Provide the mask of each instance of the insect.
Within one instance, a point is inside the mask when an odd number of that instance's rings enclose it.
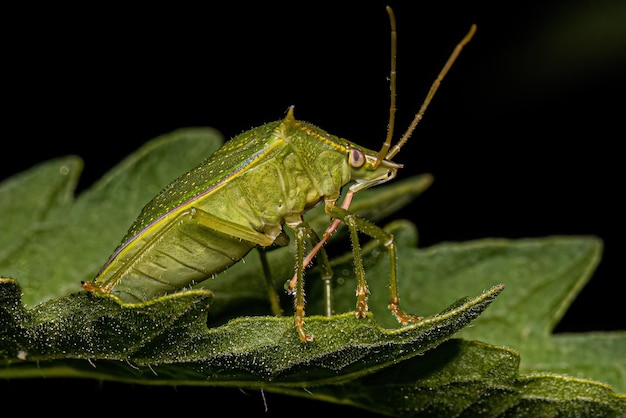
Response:
[[[356,317],[364,317],[368,309],[367,301],[368,291],[358,237],[359,231],[377,240],[387,248],[390,259],[390,294],[389,309],[402,325],[420,319],[401,310],[396,273],[396,244],[392,235],[374,224],[351,213],[349,209],[352,198],[358,191],[392,180],[402,166],[392,160],[409,138],[423,115],[442,80],[465,44],[469,42],[476,29],[475,24],[456,47],[435,81],[408,129],[395,145],[391,145],[395,114],[395,84],[396,26],[393,11],[388,7],[391,29],[391,104],[387,137],[379,151],[374,151],[328,133],[312,124],[294,119],[294,107],[289,108],[284,119],[262,125],[232,138],[198,166],[173,181],[145,206],[117,248],[92,282],[83,282],[82,287],[89,292],[114,294],[124,303],[141,302],[188,288],[228,268],[240,260],[253,248],[288,244],[288,239],[284,231],[285,226],[294,231],[296,254],[295,272],[288,284],[288,291],[294,295],[294,322],[301,342],[313,341],[313,337],[305,329],[304,270],[318,254],[325,256],[324,245],[341,223],[347,225],[352,241],[356,279]],[[303,213],[320,202],[324,202],[325,212],[333,219],[320,238],[303,219]],[[348,191],[340,202],[341,190],[347,186]]]

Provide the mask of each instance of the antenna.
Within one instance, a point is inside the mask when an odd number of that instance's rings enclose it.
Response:
[[[409,126],[398,142],[391,149],[391,141],[393,134],[395,121],[396,83],[396,65],[397,43],[397,37],[395,17],[391,8],[387,6],[387,11],[389,15],[391,27],[391,63],[390,80],[391,98],[390,113],[387,137],[378,155],[375,167],[379,166],[383,159],[392,159],[400,150],[402,146],[406,143],[418,124],[422,119],[425,112],[441,83],[457,58],[465,45],[470,42],[475,33],[477,28],[476,24],[472,24],[469,31],[465,36],[456,46],[437,77],[432,84],[430,89],[418,112]]]

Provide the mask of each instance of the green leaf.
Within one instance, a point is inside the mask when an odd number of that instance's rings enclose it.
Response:
[[[21,358],[19,364],[0,371],[0,375],[15,375],[14,367],[23,375],[56,376],[58,359],[66,359],[65,366],[95,377],[148,383],[169,381],[173,384],[205,383],[209,377],[211,385],[230,384],[252,387],[271,385],[314,385],[323,382],[337,383],[370,373],[405,358],[409,358],[435,346],[466,325],[484,310],[502,290],[499,285],[475,298],[460,300],[444,312],[397,331],[384,330],[370,317],[364,320],[357,319],[353,313],[332,317],[307,317],[307,327],[317,338],[311,345],[300,342],[291,317],[240,317],[221,327],[206,328],[211,295],[208,291],[188,291],[134,305],[121,305],[110,295],[98,296],[82,292],[42,304],[28,311],[21,305],[19,284],[11,279],[0,279],[3,357],[10,364]],[[135,367],[127,366],[125,374],[120,368],[119,362],[131,362]]]
[[[594,237],[565,236],[515,240],[487,239],[463,243],[444,243],[423,249],[417,248],[416,226],[400,219],[384,227],[394,234],[398,247],[398,274],[402,309],[426,317],[423,321],[401,328],[388,310],[389,253],[376,242],[362,242],[370,294],[370,314],[364,319],[354,319],[355,283],[349,243],[340,228],[327,247],[333,266],[333,316],[324,318],[324,285],[315,266],[307,271],[307,328],[317,339],[311,344],[301,344],[294,329],[291,297],[280,292],[286,317],[269,317],[270,309],[257,251],[251,252],[244,260],[196,289],[136,305],[120,305],[113,297],[88,294],[80,290],[80,281],[93,279],[146,201],[171,180],[191,168],[220,145],[222,139],[210,129],[198,128],[177,131],[151,141],[74,200],[73,192],[82,166],[80,159],[71,156],[43,163],[0,184],[0,230],[9,232],[0,236],[0,276],[0,313],[0,377],[4,379],[48,377],[83,377],[153,385],[238,386],[343,404],[390,416],[509,415],[624,416],[626,398],[613,390],[626,391],[624,356],[626,344],[624,332],[551,335],[552,330],[596,268],[602,252],[602,242]],[[364,191],[356,196],[351,209],[368,220],[381,221],[425,191],[433,180],[428,174]],[[293,249],[289,246],[267,251],[278,291],[293,274]],[[318,232],[330,222],[319,206],[304,215]]]
[[[521,373],[556,372],[582,378],[593,378],[610,384],[626,393],[626,332],[597,332],[581,334],[563,334],[553,335],[552,331],[576,296],[591,276],[601,257],[602,243],[597,237],[569,236],[553,236],[539,239],[487,239],[464,243],[448,243],[437,245],[422,251],[413,251],[398,257],[403,260],[411,259],[411,268],[420,279],[421,296],[409,300],[409,305],[420,306],[425,314],[437,309],[428,296],[442,289],[454,289],[458,292],[466,292],[474,287],[483,288],[497,280],[506,286],[507,292],[498,302],[476,321],[475,326],[462,330],[458,336],[510,347],[522,353]],[[411,298],[410,292],[404,299]]]
[[[356,379],[343,385],[330,385],[314,387],[315,397],[339,404],[345,404],[390,416],[448,417],[453,416],[535,416],[540,417],[551,416],[617,417],[626,415],[626,398],[618,396],[608,386],[596,382],[552,374],[539,374],[518,377],[519,354],[515,351],[474,341],[451,339],[432,350],[360,379]],[[312,397],[308,393],[285,387],[280,393],[301,397]],[[267,391],[275,391],[272,387]]]

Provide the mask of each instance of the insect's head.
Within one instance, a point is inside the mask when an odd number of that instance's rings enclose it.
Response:
[[[354,183],[350,188],[353,192],[356,192],[388,181],[395,178],[398,169],[402,168],[403,166],[390,160],[384,158],[379,160],[379,153],[353,144],[351,144],[348,153],[348,161],[351,168],[351,178]]]

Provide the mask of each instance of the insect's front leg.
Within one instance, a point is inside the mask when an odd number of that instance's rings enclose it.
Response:
[[[363,317],[368,309],[367,302],[367,296],[369,292],[365,278],[365,275],[358,237],[359,231],[378,241],[386,247],[389,253],[390,259],[390,299],[388,307],[401,324],[419,321],[420,317],[406,313],[399,308],[399,294],[397,281],[396,260],[396,244],[393,235],[372,223],[364,219],[358,217],[342,207],[334,206],[327,206],[326,210],[330,216],[345,223],[350,232],[353,248],[355,272],[357,280],[357,287],[356,292],[357,296],[356,317]]]
[[[321,267],[321,278],[324,283],[324,301],[325,315],[329,317],[333,314],[332,285],[333,271],[325,249],[322,247],[319,251],[318,265]],[[315,231],[311,229],[311,240],[314,245],[318,244],[321,240]],[[303,263],[303,267],[307,264]]]
[[[333,219],[325,231],[322,238],[318,240],[314,247],[307,256],[304,261],[304,267],[311,263],[313,259],[317,254],[319,252],[324,251],[324,246],[328,240],[337,229],[342,221],[339,219]],[[341,208],[348,210],[355,192],[349,190],[341,204]],[[334,206],[337,200],[329,200],[325,202],[327,207]],[[295,285],[295,275],[292,281]],[[330,264],[328,268],[330,269]]]

